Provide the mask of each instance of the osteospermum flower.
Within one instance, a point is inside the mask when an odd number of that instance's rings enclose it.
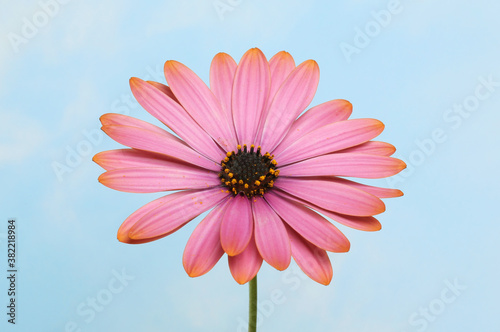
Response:
[[[135,78],[130,79],[131,90],[142,107],[173,131],[177,137],[159,127],[125,115],[106,114],[101,117],[102,130],[116,141],[131,148],[100,152],[93,159],[107,171],[98,178],[101,183],[113,189],[129,192],[146,193],[179,190],[148,203],[129,216],[118,229],[118,239],[126,243],[137,244],[157,240],[173,233],[204,212],[211,210],[197,226],[188,241],[183,256],[183,265],[188,275],[195,277],[207,273],[226,252],[231,273],[238,284],[246,283],[257,275],[263,260],[278,270],[287,269],[292,256],[300,268],[313,280],[326,285],[332,280],[332,269],[327,252],[347,252],[350,247],[349,241],[325,216],[346,226],[365,231],[376,231],[382,227],[374,216],[386,210],[381,198],[401,196],[402,191],[359,184],[343,177],[380,178],[396,174],[407,166],[400,160],[390,157],[396,149],[386,142],[370,141],[383,131],[384,125],[376,119],[350,119],[352,105],[346,100],[332,100],[311,108],[299,117],[313,99],[319,82],[319,69],[316,61],[308,60],[296,66],[291,55],[281,51],[268,61],[258,48],[246,51],[238,65],[228,54],[220,53],[213,58],[210,70],[210,88],[191,70],[179,62],[167,61],[164,68],[168,86]]]

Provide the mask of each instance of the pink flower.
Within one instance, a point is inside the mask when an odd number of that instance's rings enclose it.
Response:
[[[114,140],[131,148],[100,152],[93,159],[107,171],[98,178],[101,183],[115,190],[144,193],[179,190],[148,203],[129,216],[118,229],[118,239],[126,243],[137,244],[157,240],[173,233],[204,212],[212,209],[197,226],[187,243],[183,258],[184,269],[192,278],[207,273],[226,252],[228,256],[230,270],[235,280],[241,284],[248,282],[257,274],[264,260],[278,270],[285,270],[293,257],[301,269],[313,280],[326,285],[332,280],[332,269],[327,252],[348,252],[350,245],[348,239],[322,215],[352,228],[374,232],[382,227],[374,216],[386,210],[381,198],[402,196],[402,191],[364,185],[342,177],[379,178],[394,175],[406,167],[403,161],[390,157],[396,150],[391,144],[372,140],[383,131],[384,125],[376,119],[349,119],[353,106],[346,100],[332,100],[311,108],[299,117],[313,99],[319,82],[319,67],[315,61],[308,60],[296,66],[291,55],[282,50],[268,61],[258,48],[246,52],[238,65],[228,54],[220,53],[213,58],[210,70],[210,88],[190,69],[177,61],[167,61],[164,68],[168,86],[135,78],[130,79],[131,89],[138,102],[151,114],[178,135],[173,135],[159,127],[125,115],[106,114],[101,117],[102,130]]]

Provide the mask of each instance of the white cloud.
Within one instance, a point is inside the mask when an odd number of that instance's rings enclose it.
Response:
[[[114,1],[103,1],[105,2],[93,3],[74,2],[73,7],[69,10],[64,23],[66,33],[63,38],[63,44],[65,48],[70,51],[77,50],[83,47],[88,48],[97,48],[102,52],[109,52],[115,49],[116,44],[114,42],[119,34],[118,29],[121,15],[124,8],[123,3]]]
[[[29,5],[24,2],[9,1],[2,3],[2,10],[0,13],[0,29],[3,35],[0,39],[0,48],[3,52],[0,52],[0,77],[4,77],[6,69],[9,68],[12,63],[16,58],[16,53],[8,37],[10,33],[20,34],[23,23],[23,18],[27,18],[35,12],[36,4]],[[0,91],[4,83],[4,80],[0,80]]]
[[[99,128],[99,124],[97,120],[101,113],[103,103],[95,85],[91,80],[83,80],[82,78],[75,89],[77,92],[75,99],[66,106],[62,114],[59,128],[61,133],[75,132],[76,130],[79,134],[82,128],[89,129]]]
[[[159,8],[151,19],[151,23],[147,30],[148,34],[166,33],[177,29],[197,27],[209,28],[204,32],[213,32],[213,29],[222,30],[226,33],[264,34],[268,36],[272,34],[283,34],[293,29],[300,21],[303,15],[308,11],[312,4],[294,0],[286,2],[281,1],[275,2],[264,2],[216,0],[193,0],[180,2],[167,2],[163,8]],[[219,3],[223,7],[216,7]],[[215,39],[221,36],[215,35]]]
[[[150,35],[161,33],[166,33],[178,29],[195,26],[205,25],[214,20],[215,16],[215,12],[212,7],[211,1],[201,0],[192,0],[190,1],[173,1],[165,2],[163,6],[158,9],[150,20],[150,24],[146,29],[147,33]],[[212,11],[214,15],[211,15]]]
[[[16,113],[10,112],[2,112],[0,115],[0,162],[20,162],[30,157],[47,139],[47,133],[41,124],[36,120],[30,117]]]

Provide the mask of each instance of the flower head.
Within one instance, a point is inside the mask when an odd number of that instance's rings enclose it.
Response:
[[[268,61],[258,48],[246,51],[238,65],[228,54],[220,53],[214,57],[210,70],[210,88],[190,69],[177,61],[167,61],[164,68],[168,86],[135,78],[130,79],[131,90],[142,107],[173,131],[177,136],[159,127],[125,115],[107,113],[101,117],[102,130],[116,141],[131,148],[100,152],[93,159],[107,171],[98,178],[102,184],[120,191],[143,193],[179,190],[144,205],[128,217],[118,230],[118,239],[126,243],[137,244],[157,240],[173,233],[204,212],[211,210],[193,231],[184,251],[183,264],[187,273],[193,277],[207,273],[226,252],[228,256],[230,270],[235,280],[241,284],[248,282],[257,274],[264,260],[278,270],[286,270],[292,258],[309,277],[322,284],[329,284],[333,273],[327,252],[346,252],[351,247],[348,239],[322,215],[358,230],[375,231],[381,228],[379,221],[372,217],[386,210],[381,198],[402,196],[402,191],[359,184],[344,177],[379,178],[394,175],[406,167],[403,161],[390,157],[396,150],[391,144],[371,140],[382,132],[384,125],[376,119],[349,119],[353,106],[346,100],[332,100],[311,108],[299,117],[312,101],[319,82],[319,69],[316,61],[308,60],[296,66],[291,55],[280,51]]]

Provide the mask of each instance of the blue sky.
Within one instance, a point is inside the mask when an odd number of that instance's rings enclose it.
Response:
[[[498,185],[500,105],[500,51],[498,40],[500,4],[492,1],[359,1],[262,1],[230,0],[152,1],[145,5],[132,1],[106,1],[46,0],[4,3],[0,19],[0,171],[3,189],[0,193],[0,268],[5,273],[7,219],[16,217],[18,228],[18,314],[16,327],[8,325],[2,312],[1,330],[36,331],[244,331],[240,326],[247,318],[247,286],[239,286],[230,276],[225,258],[207,275],[191,280],[182,269],[182,249],[199,218],[163,241],[134,246],[118,243],[115,233],[123,220],[136,209],[162,194],[131,194],[109,190],[96,181],[102,170],[90,160],[96,152],[121,147],[99,131],[99,116],[112,111],[158,123],[132,99],[127,80],[133,76],[165,82],[161,70],[165,61],[173,58],[187,65],[207,82],[211,59],[217,52],[227,52],[238,60],[247,49],[258,46],[269,58],[281,49],[292,53],[297,63],[314,58],[321,68],[320,84],[312,105],[340,97],[354,104],[353,118],[373,117],[382,120],[387,127],[380,138],[397,146],[397,156],[407,161],[409,168],[393,179],[364,182],[400,188],[406,196],[386,201],[388,211],[381,215],[382,231],[370,234],[339,226],[351,241],[351,252],[330,255],[334,271],[333,283],[326,288],[304,277],[295,265],[283,273],[264,265],[259,274],[260,331],[408,332],[413,331],[500,331],[497,315],[500,271],[498,267]],[[0,302],[5,309],[7,280],[0,278]]]

